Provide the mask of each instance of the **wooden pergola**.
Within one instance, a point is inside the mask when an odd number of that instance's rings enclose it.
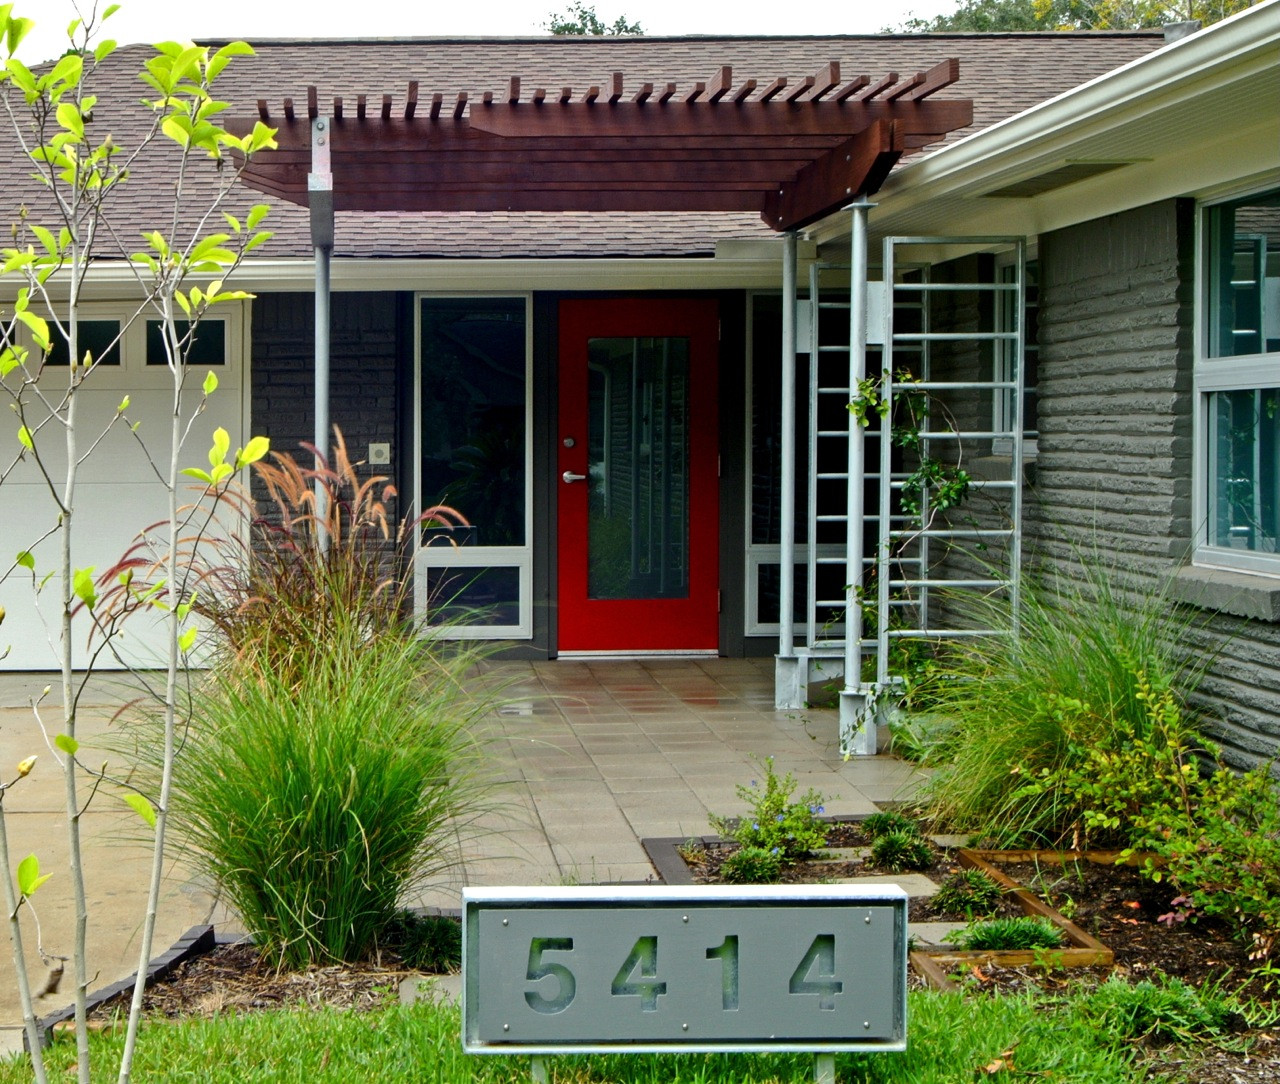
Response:
[[[760,88],[752,78],[735,86],[729,66],[680,94],[676,83],[643,83],[627,97],[622,72],[614,72],[608,87],[537,89],[524,97],[519,77],[511,77],[505,94],[420,96],[419,82],[410,82],[400,111],[389,93],[372,105],[363,94],[352,104],[336,97],[325,116],[315,86],[308,89],[304,116],[287,97],[279,117],[260,99],[257,117],[228,126],[247,131],[259,119],[276,127],[279,149],[258,155],[242,176],[248,186],[309,208],[316,261],[315,446],[324,450],[329,444],[329,268],[336,211],[431,212],[688,212],[757,211],[772,229],[783,232],[783,404],[795,404],[797,231],[845,207],[851,208],[850,387],[856,387],[866,372],[867,202],[905,152],[932,144],[972,122],[972,101],[932,98],[959,78],[959,62],[951,58],[903,80],[894,72],[843,80],[836,62],[793,85],[781,77]],[[844,688],[840,700],[842,746],[859,754],[875,752],[875,727],[864,725],[868,701],[860,682],[862,532],[851,530],[846,558],[848,573]],[[785,621],[779,643],[775,694],[779,708],[791,706],[803,669]],[[860,520],[864,471],[863,430],[850,413],[848,444],[848,517]],[[783,409],[781,499],[784,509],[794,509],[795,410]],[[783,512],[783,552],[794,552],[794,514]],[[792,577],[782,576],[781,613],[792,612]],[[324,493],[317,483],[317,509],[323,511]]]
[[[676,83],[644,83],[627,96],[622,72],[614,72],[608,86],[522,90],[520,77],[511,77],[505,93],[420,95],[418,82],[409,83],[402,107],[394,108],[391,93],[372,102],[363,94],[352,102],[337,96],[325,116],[315,87],[308,88],[304,109],[285,97],[279,115],[260,99],[257,118],[278,128],[279,149],[258,156],[242,177],[246,185],[300,205],[314,204],[318,175],[330,174],[334,211],[663,211],[700,212],[757,210],[774,230],[797,230],[876,190],[902,154],[938,141],[972,121],[972,101],[933,99],[960,76],[954,58],[905,79],[893,71],[877,79],[864,74],[843,82],[837,62],[794,84],[780,77],[761,88],[753,78],[735,85],[731,67],[721,67],[711,79],[679,92]]]

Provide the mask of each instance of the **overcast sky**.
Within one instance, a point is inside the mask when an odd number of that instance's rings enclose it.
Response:
[[[566,10],[569,3],[556,0],[483,0],[466,4],[425,0],[365,0],[361,3],[316,0],[286,3],[281,0],[213,0],[207,3],[184,3],[173,0],[122,0],[120,9],[107,22],[108,35],[123,44],[209,37],[267,38],[284,37],[381,37],[530,35],[543,33],[540,25],[550,13]],[[913,14],[925,17],[955,8],[957,0],[843,0],[811,0],[794,6],[762,0],[600,0],[593,6],[607,22],[623,14],[653,35],[704,34],[753,35],[871,33],[896,24]],[[16,0],[13,13],[35,19],[37,26],[18,53],[29,63],[59,55],[65,47],[65,28],[77,13],[71,0]]]

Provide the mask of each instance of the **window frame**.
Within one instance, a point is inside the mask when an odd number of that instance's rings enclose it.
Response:
[[[1211,471],[1213,463],[1212,398],[1216,393],[1280,388],[1280,351],[1266,351],[1254,354],[1215,356],[1211,349],[1211,311],[1216,286],[1210,217],[1216,207],[1279,192],[1280,186],[1253,184],[1197,201],[1194,228],[1195,288],[1193,306],[1193,389],[1192,412],[1193,439],[1192,536],[1192,566],[1212,569],[1280,577],[1280,552],[1266,553],[1214,545],[1209,542]]]
[[[414,295],[414,345],[412,461],[413,509],[422,509],[422,393],[423,387],[422,314],[425,301],[459,299],[463,300],[494,299],[523,300],[525,309],[525,481],[524,485],[525,543],[518,546],[475,546],[423,545],[421,529],[414,531],[414,613],[426,620],[426,628],[432,628],[428,614],[427,571],[436,568],[517,568],[519,578],[517,623],[513,625],[449,625],[445,634],[450,639],[491,640],[532,640],[533,628],[533,294],[529,290],[489,291],[417,291]]]

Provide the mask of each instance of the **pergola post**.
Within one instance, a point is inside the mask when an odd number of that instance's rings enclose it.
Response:
[[[864,428],[851,410],[848,419],[847,502],[844,682],[839,701],[840,747],[845,755],[873,755],[876,751],[876,729],[861,676],[863,620],[862,597],[864,548],[863,541],[865,478]],[[868,213],[873,204],[864,199],[852,205],[851,240],[849,385],[851,398],[866,375],[868,268]],[[889,421],[885,419],[882,439],[887,440]],[[889,515],[888,503],[879,510],[881,515]]]
[[[331,310],[330,263],[335,237],[333,187],[330,152],[331,124],[329,118],[319,117],[312,121],[312,167],[308,177],[308,201],[315,262],[314,395],[314,443],[319,461],[321,456],[326,464],[329,457],[330,405],[330,358]],[[328,550],[326,491],[322,482],[317,479],[315,486],[317,539],[323,553]]]
[[[797,263],[797,239],[795,231],[783,232],[781,382],[780,543],[779,642],[775,665],[775,709],[780,710],[803,709],[807,696],[807,661],[799,658],[795,652],[794,607],[796,429],[795,406],[796,373]]]

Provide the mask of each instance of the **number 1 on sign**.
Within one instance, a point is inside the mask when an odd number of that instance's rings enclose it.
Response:
[[[720,945],[706,950],[705,956],[708,960],[719,959],[721,963],[722,1008],[726,1011],[738,1010],[739,1004],[739,939],[737,935],[727,935]]]

